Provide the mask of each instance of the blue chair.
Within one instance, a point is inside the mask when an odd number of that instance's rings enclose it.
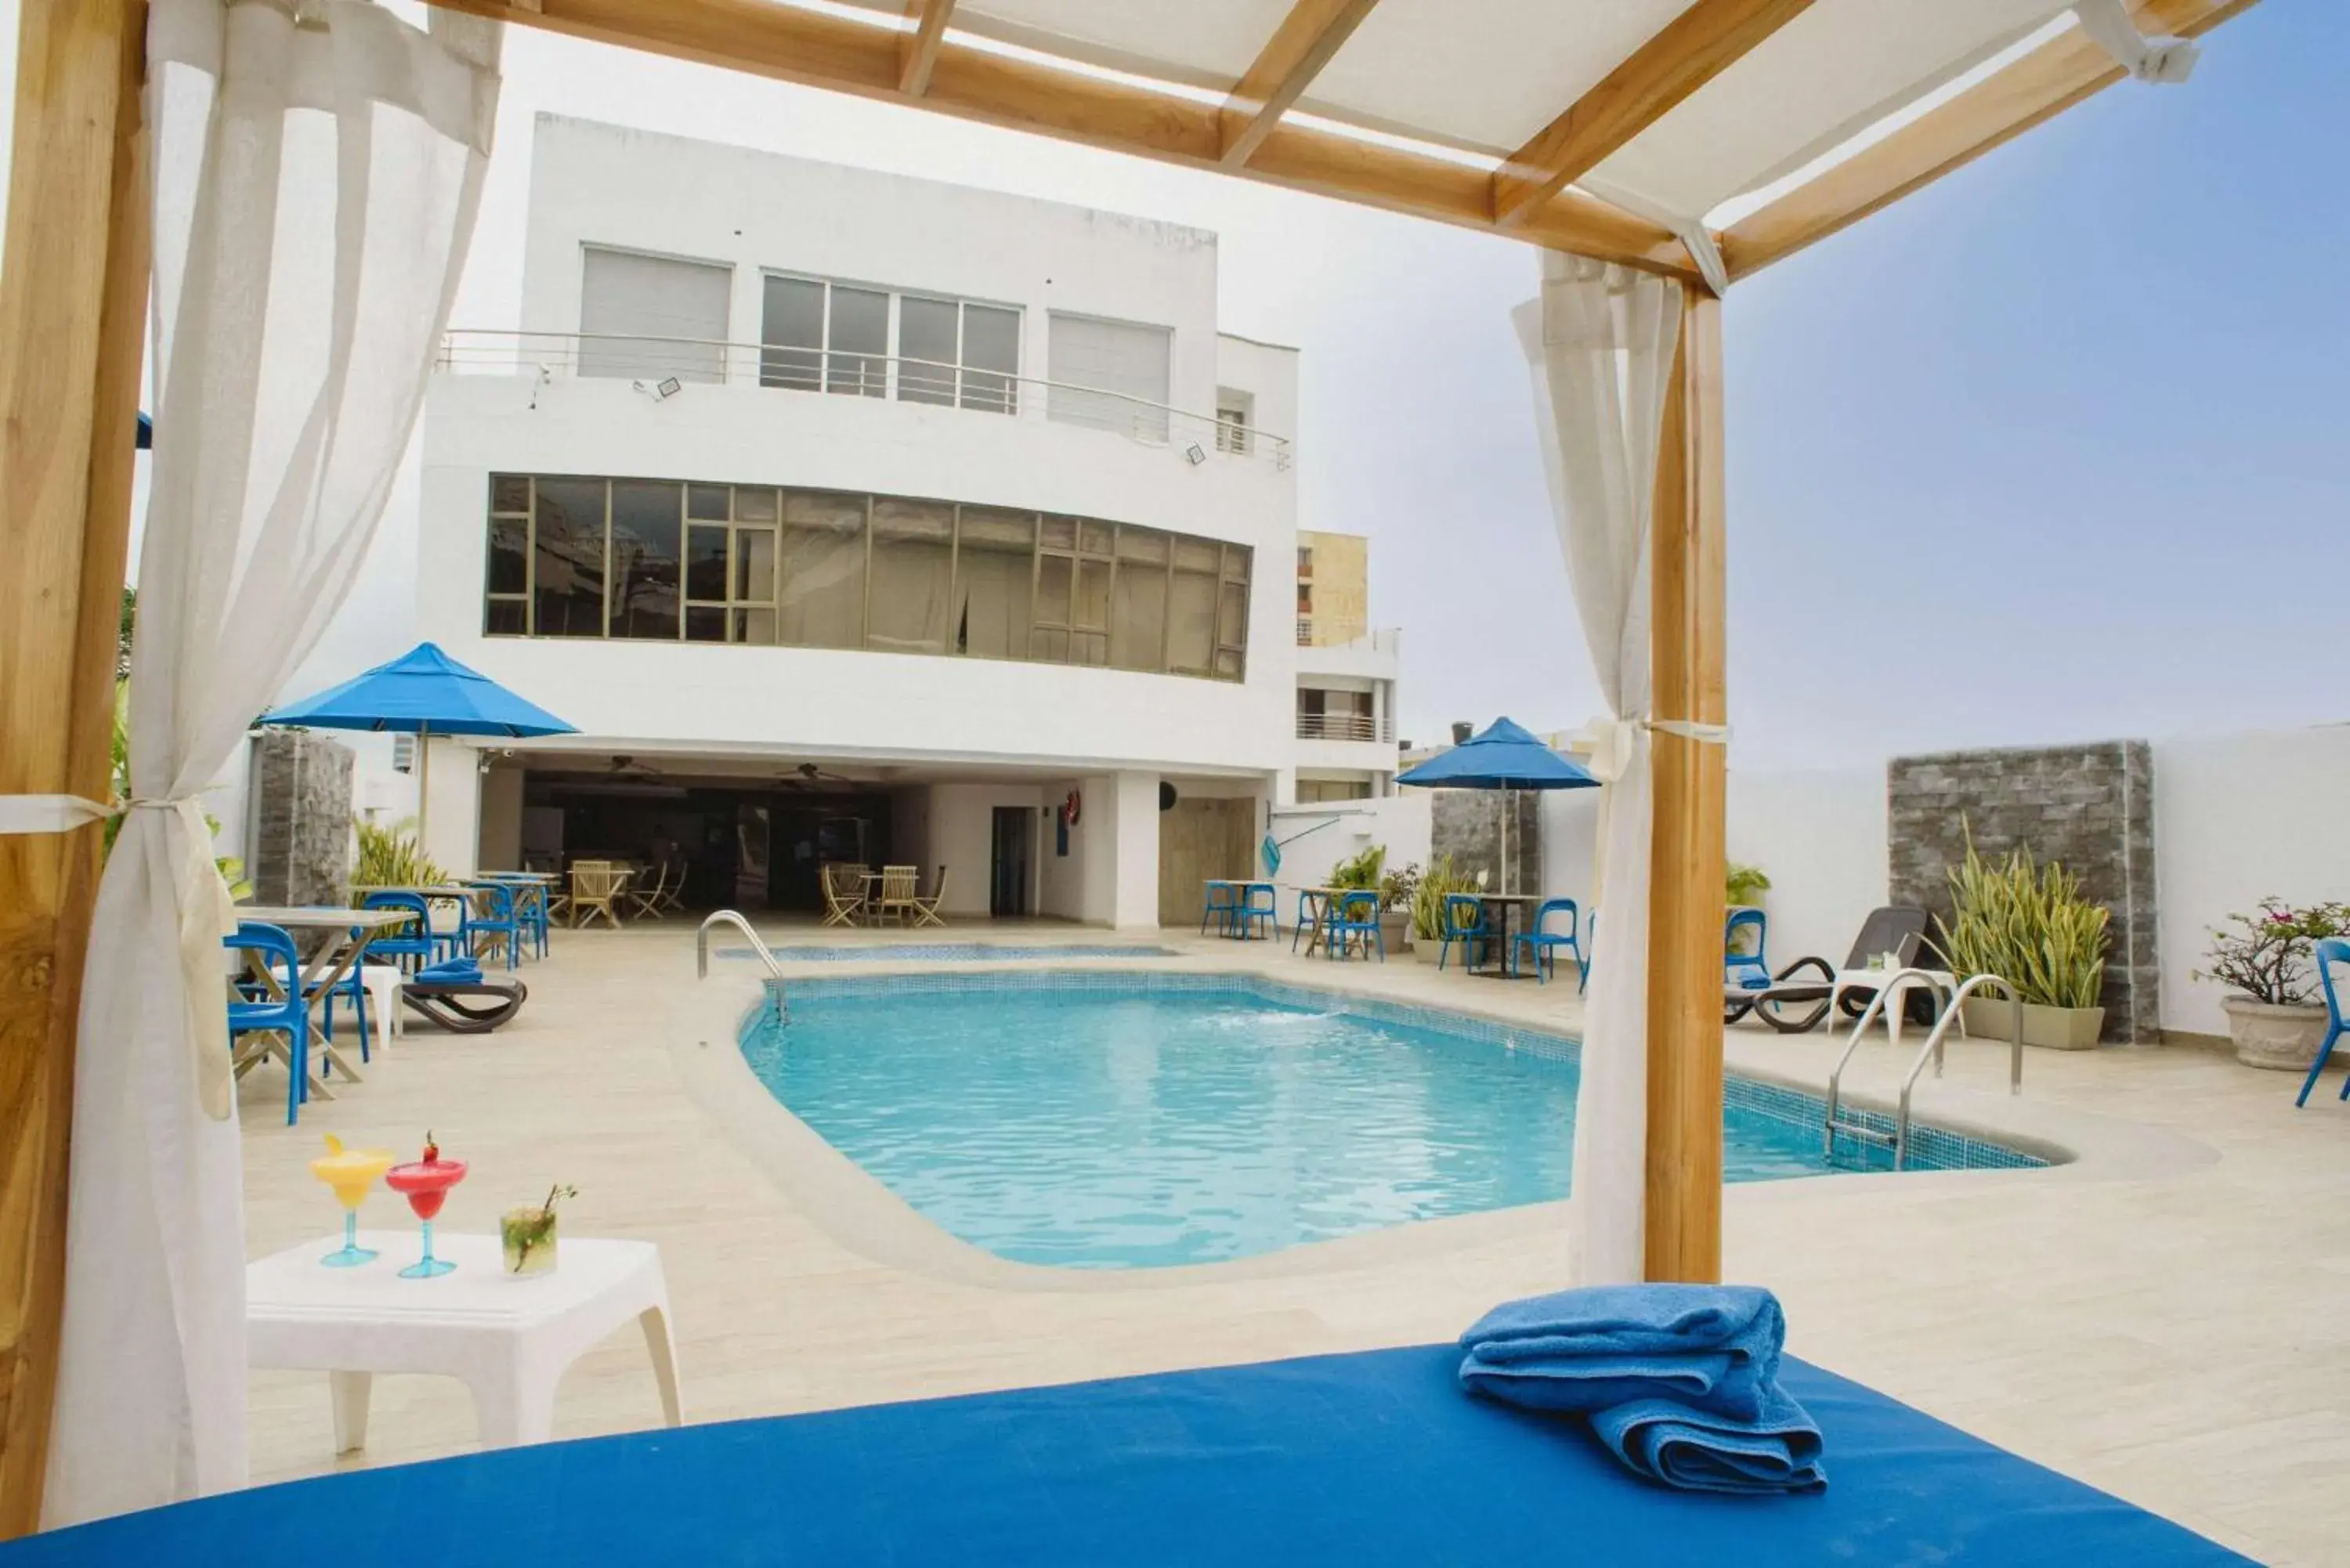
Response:
[[[1746,990],[1767,990],[1774,981],[1765,956],[1766,919],[1761,909],[1742,908],[1730,912],[1725,926],[1725,986]],[[1751,927],[1754,933],[1752,951],[1741,952],[1738,933]]]
[[[1586,940],[1586,954],[1596,952],[1596,933],[1597,912],[1596,908],[1583,917],[1583,934]],[[1579,959],[1578,996],[1586,993],[1591,967],[1588,955]]]
[[[1545,984],[1548,973],[1555,971],[1555,953],[1562,949],[1573,954],[1580,969],[1584,961],[1579,938],[1579,915],[1577,902],[1568,898],[1544,900],[1537,908],[1530,929],[1518,934],[1513,940],[1511,960],[1512,972],[1515,974],[1517,957],[1523,951],[1531,957],[1538,981]],[[1561,913],[1566,918],[1566,929],[1563,935],[1547,930],[1547,920]]]
[[[1310,929],[1320,927],[1324,922],[1323,896],[1313,889],[1300,889],[1296,897],[1293,923],[1292,944],[1295,953],[1299,940]]]
[[[1353,939],[1360,938],[1367,957],[1375,943],[1381,961],[1386,961],[1383,933],[1379,923],[1378,894],[1365,889],[1341,893],[1334,901],[1327,921],[1325,947],[1326,959],[1343,958]]]
[[[369,953],[375,950],[373,941],[365,943],[343,979],[309,994],[311,999],[322,1002],[322,1038],[330,1044],[334,1039],[334,1009],[338,998],[349,1002],[354,1010],[359,1034],[360,1055],[363,1063],[371,1059],[368,1017],[368,995],[363,983],[362,971]],[[330,1076],[334,1059],[329,1054],[322,1064],[321,1076]]]
[[[228,1023],[233,1054],[236,1038],[244,1033],[278,1033],[286,1036],[289,1081],[286,1122],[294,1126],[308,1088],[309,1011],[301,979],[299,956],[290,935],[281,927],[246,920],[224,940],[224,948],[258,959],[265,973],[272,963],[282,963],[283,974],[271,976],[281,994],[227,1002]]]
[[[456,943],[455,933],[435,933],[432,924],[429,903],[421,895],[400,890],[379,890],[366,894],[361,908],[369,909],[398,909],[412,915],[412,924],[386,931],[369,940],[368,956],[388,961],[409,974],[442,960]]]
[[[2331,966],[2340,964],[2350,970],[2350,940],[2325,939],[2314,943],[2314,955],[2328,1015],[2328,1028],[2297,1098],[2296,1107],[2302,1106],[2327,1064],[2331,1052],[2345,1032],[2345,1007],[2342,993],[2337,991]],[[2339,1099],[2350,1100],[2350,1076],[2346,1076]]]
[[[499,941],[504,949],[506,968],[510,972],[519,967],[521,925],[515,915],[513,888],[498,882],[472,882],[468,888],[489,901],[489,914],[477,914],[473,902],[468,899],[458,932],[465,952],[479,960],[484,938]]]
[[[1452,944],[1457,940],[1463,945],[1465,965],[1473,969],[1477,962],[1477,944],[1490,949],[1492,933],[1486,919],[1484,902],[1474,896],[1458,893],[1446,895],[1444,909],[1444,924],[1438,962],[1440,971],[1446,967]]]
[[[1250,882],[1240,887],[1232,918],[1236,929],[1235,934],[1246,940],[1253,929],[1261,925],[1269,927],[1273,940],[1278,940],[1277,893],[1273,884],[1261,882]]]
[[[1216,924],[1223,934],[1231,934],[1233,918],[1237,911],[1237,890],[1234,885],[1227,881],[1208,881],[1205,890],[1201,934],[1205,935],[1211,923]]]

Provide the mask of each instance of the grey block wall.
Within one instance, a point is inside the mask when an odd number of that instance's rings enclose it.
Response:
[[[2105,1040],[2145,1043],[2158,1041],[2158,966],[2150,747],[2144,741],[2116,741],[2067,746],[1960,752],[1895,759],[1887,765],[1891,901],[1921,907],[1947,918],[1950,909],[1948,871],[1963,862],[1969,827],[1977,848],[1989,858],[2025,846],[2039,859],[2058,861],[2080,877],[2084,894],[2111,910],[2109,957],[2105,992]]]
[[[1435,791],[1431,810],[1431,856],[1451,855],[1457,870],[1472,877],[1481,869],[1487,871],[1492,890],[1502,888],[1502,827],[1507,813],[1513,808],[1515,816],[1510,817],[1509,848],[1513,864],[1508,885],[1513,892],[1539,894],[1542,885],[1540,794],[1536,793],[1446,789]]]
[[[255,737],[249,774],[253,816],[246,870],[257,903],[278,905],[348,903],[351,866],[353,753],[343,745],[313,732],[269,729]]]

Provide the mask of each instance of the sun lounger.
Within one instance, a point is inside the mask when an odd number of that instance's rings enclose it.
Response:
[[[445,1030],[463,1033],[488,1033],[515,1018],[526,998],[526,987],[517,980],[489,981],[472,960],[465,960],[427,968],[402,984],[401,994],[408,1007]]]
[[[1807,955],[1767,979],[1758,969],[1740,983],[1724,983],[1724,1024],[1735,1023],[1751,1012],[1780,1033],[1802,1033],[1816,1026],[1829,1012],[1837,970],[1823,958]],[[1888,952],[1897,956],[1899,968],[1915,964],[1925,937],[1928,917],[1924,910],[1907,907],[1883,907],[1868,915],[1844,966],[1846,971],[1865,970],[1872,957]],[[1846,1011],[1856,1016],[1875,992],[1848,985],[1844,992]],[[1807,969],[1818,971],[1817,981],[1794,978]]]

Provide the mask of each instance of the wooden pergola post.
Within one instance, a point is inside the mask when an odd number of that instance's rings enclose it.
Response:
[[[1720,1279],[1722,1162],[1722,1036],[1721,980],[1724,918],[1725,755],[1721,743],[1659,730],[1653,735],[1654,803],[1648,961],[1645,1273],[1652,1281],[1712,1282]],[[1657,719],[1719,725],[1726,719],[1724,640],[1724,510],[1721,301],[1689,286],[1660,438],[1652,541],[1652,707]]]
[[[150,262],[149,216],[138,102],[143,71],[144,0],[26,0],[21,9],[12,156],[0,288],[0,793],[107,796],[120,590],[124,581]],[[100,866],[101,829],[95,824],[70,834],[0,836],[0,1539],[36,1528],[56,1376],[64,1277],[68,1155],[78,989]]]

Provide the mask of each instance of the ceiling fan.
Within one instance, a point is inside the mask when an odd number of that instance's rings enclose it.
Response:
[[[660,770],[648,763],[641,763],[631,754],[616,754],[611,758],[607,774],[609,778],[637,780],[657,779],[663,776]]]
[[[860,781],[823,769],[814,763],[804,762],[779,775],[776,783],[782,787],[797,791],[826,784],[858,784]]]

